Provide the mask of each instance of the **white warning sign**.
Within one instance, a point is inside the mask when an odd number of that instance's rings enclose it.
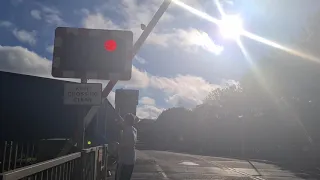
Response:
[[[100,105],[101,103],[102,88],[102,84],[96,83],[76,84],[78,83],[65,83],[64,88],[64,104],[69,105]]]

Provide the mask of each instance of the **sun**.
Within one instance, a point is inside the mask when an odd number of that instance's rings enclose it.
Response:
[[[220,20],[218,24],[220,32],[223,37],[227,39],[232,39],[236,40],[241,36],[244,31],[241,17],[238,15],[224,15],[222,19],[223,20]]]

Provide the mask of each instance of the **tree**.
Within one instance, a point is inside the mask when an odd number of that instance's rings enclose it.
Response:
[[[156,121],[154,125],[154,132],[157,137],[156,138],[166,146],[171,146],[176,145],[174,146],[181,147],[183,143],[184,145],[186,140],[190,134],[190,124],[195,121],[194,120],[192,116],[192,114],[190,110],[180,107],[174,107],[176,108],[171,108],[164,111],[160,114]]]

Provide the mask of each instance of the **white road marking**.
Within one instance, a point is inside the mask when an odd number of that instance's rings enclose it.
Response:
[[[169,179],[162,169],[157,163],[156,165],[155,165],[158,172],[162,175],[164,179]]]
[[[180,162],[182,163],[178,163],[182,165],[195,166],[196,166],[200,165],[193,162]]]

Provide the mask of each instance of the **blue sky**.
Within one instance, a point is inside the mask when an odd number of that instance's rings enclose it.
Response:
[[[222,39],[215,25],[188,12],[175,4],[171,5],[143,46],[133,62],[133,77],[131,81],[119,83],[116,88],[123,87],[140,89],[140,104],[138,108],[138,116],[155,118],[165,108],[180,105],[191,107],[201,103],[204,97],[213,89],[223,86],[228,82],[238,81],[247,71],[250,66],[234,41]],[[143,32],[140,28],[141,23],[147,24],[161,3],[161,0],[71,0],[67,1],[61,0],[50,1],[46,0],[7,0],[0,3],[0,70],[8,71],[39,76],[50,77],[54,29],[59,26],[113,29],[129,29],[133,31],[135,39]],[[286,45],[293,46],[310,17],[319,9],[320,4],[313,0],[284,0],[280,1],[254,0],[235,0],[233,11],[240,13],[243,19],[245,29],[258,35]],[[252,56],[255,61],[271,52],[269,47],[245,38],[241,38],[247,50]],[[214,17],[220,18],[213,0],[183,0],[186,4],[209,14]],[[206,34],[212,41],[224,47],[224,51],[218,55],[209,50],[213,47],[203,47],[195,40],[200,38]],[[110,93],[109,99],[114,102],[114,93]],[[107,81],[103,81],[104,86]]]

